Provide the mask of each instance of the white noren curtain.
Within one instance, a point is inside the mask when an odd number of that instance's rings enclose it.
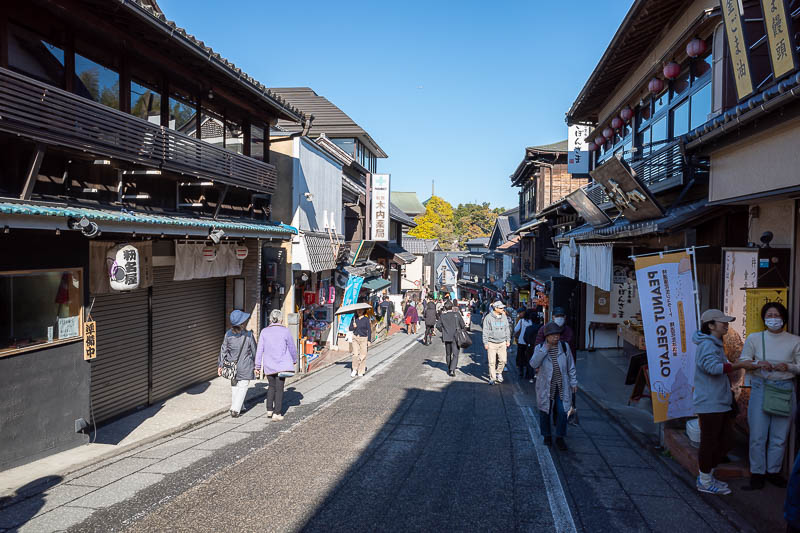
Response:
[[[586,283],[607,291],[611,290],[612,275],[613,267],[613,249],[611,245],[579,245],[580,258],[579,267],[579,280]]]

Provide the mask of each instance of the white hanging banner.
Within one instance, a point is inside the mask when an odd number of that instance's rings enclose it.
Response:
[[[654,421],[658,423],[671,419],[694,415],[693,392],[695,365],[695,345],[691,339],[697,329],[697,314],[696,283],[694,273],[693,249],[674,252],[634,257],[640,304],[648,361]]]
[[[758,258],[758,249],[735,250],[729,249],[724,251],[724,281],[723,297],[724,301],[722,310],[726,315],[736,317],[735,321],[729,324],[729,335],[739,335],[733,342],[741,347],[746,337],[747,315],[746,297],[747,293],[743,288],[755,288],[757,284]]]
[[[606,291],[610,292],[611,288],[613,265],[613,247],[610,245],[579,245],[580,254],[579,269],[579,280],[583,282],[594,286]]]
[[[591,128],[587,125],[570,125],[568,128],[568,173],[574,175],[589,175],[589,169],[590,152],[588,150],[588,143],[584,140],[589,136]]]

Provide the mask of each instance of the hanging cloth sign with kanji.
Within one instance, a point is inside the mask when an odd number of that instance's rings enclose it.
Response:
[[[84,324],[83,338],[84,346],[84,360],[91,360],[97,358],[97,329],[95,321],[85,321]]]

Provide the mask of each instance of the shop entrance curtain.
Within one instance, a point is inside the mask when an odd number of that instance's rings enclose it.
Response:
[[[561,275],[570,278],[575,279],[577,258],[577,247],[575,247],[574,240],[569,244],[563,245],[560,250],[560,264],[559,269]]]
[[[594,286],[606,291],[610,291],[612,278],[613,264],[613,247],[610,245],[580,245],[579,280],[583,282]]]

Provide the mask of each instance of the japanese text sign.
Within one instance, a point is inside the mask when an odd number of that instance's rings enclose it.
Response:
[[[742,14],[740,13],[738,0],[720,0],[721,8],[725,26],[738,100],[741,100],[749,96],[753,91],[749,58],[749,52],[744,33],[742,22]]]
[[[796,69],[796,59],[793,50],[793,33],[791,29],[791,19],[787,18],[785,0],[761,0],[764,18],[765,30],[768,39],[771,62],[774,78],[779,79],[786,74]]]
[[[589,136],[591,128],[587,125],[570,125],[568,128],[568,172],[574,176],[579,175],[588,175],[589,171],[589,166],[590,154],[588,150],[588,143],[584,140]]]
[[[371,240],[378,241],[388,241],[390,233],[390,174],[373,174],[371,181]]]
[[[89,360],[97,358],[97,330],[95,321],[86,321],[84,324],[83,338],[84,344],[84,360]]]
[[[786,307],[788,303],[787,289],[783,288],[760,289],[756,288],[746,288],[746,316],[747,324],[746,333],[747,335],[761,331],[765,329],[761,316],[761,308],[767,303],[780,303]]]

